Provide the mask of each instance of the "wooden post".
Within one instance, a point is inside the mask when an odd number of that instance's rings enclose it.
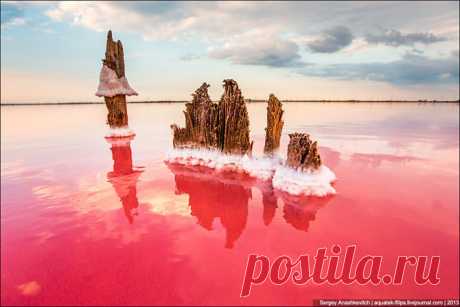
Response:
[[[287,166],[297,169],[299,168],[302,170],[313,170],[318,169],[321,165],[321,159],[319,153],[318,154],[317,142],[310,140],[309,135],[305,133],[294,133],[290,134],[289,133],[290,141],[288,145],[287,160]]]
[[[250,154],[252,150],[252,143],[249,139],[249,120],[245,102],[236,82],[232,79],[224,80],[224,93],[218,104],[212,102],[209,97],[208,92],[209,85],[205,83],[194,92],[192,102],[186,104],[186,109],[184,112],[186,125],[185,128],[179,128],[176,124],[171,125],[173,132],[173,146],[176,148],[203,148],[219,150],[225,153],[238,154]]]
[[[265,128],[266,132],[264,149],[264,153],[269,155],[278,149],[280,145],[280,141],[282,130],[284,123],[282,119],[283,112],[281,102],[272,94],[270,94],[268,102],[267,111],[267,127]]]
[[[219,120],[218,135],[220,148],[224,153],[239,154],[251,154],[253,142],[250,141],[249,136],[249,119],[246,104],[236,81],[232,79],[227,79],[223,81],[224,92],[219,103]]]
[[[125,73],[124,53],[121,41],[115,42],[112,37],[112,33],[109,29],[107,36],[105,58],[102,60],[103,62],[98,90],[96,93],[97,96],[103,96],[108,110],[107,122],[111,128],[128,128],[128,117],[126,96],[137,95],[137,92],[130,87],[126,78]]]

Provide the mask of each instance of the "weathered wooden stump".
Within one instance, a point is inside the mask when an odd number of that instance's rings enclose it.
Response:
[[[113,42],[112,33],[109,29],[107,39],[105,57],[100,75],[100,82],[95,96],[104,97],[107,109],[108,109],[107,122],[111,128],[123,128],[128,126],[128,117],[126,101],[126,96],[137,95],[137,93],[129,84],[125,76],[125,68],[123,47],[121,41]]]
[[[224,92],[219,103],[219,144],[223,153],[240,154],[251,153],[253,144],[249,138],[249,119],[246,104],[236,81],[232,79],[227,79],[223,81]]]
[[[202,148],[219,150],[225,153],[238,154],[243,154],[250,153],[252,149],[252,142],[249,141],[249,121],[246,106],[236,81],[230,79],[224,81],[224,93],[218,104],[212,102],[209,97],[208,92],[209,85],[205,83],[192,94],[193,98],[191,103],[186,103],[186,109],[184,112],[186,125],[185,128],[180,128],[175,124],[171,125],[173,132],[173,144],[174,148]]]
[[[265,128],[266,132],[264,149],[264,153],[269,155],[278,149],[280,145],[280,141],[282,130],[284,123],[282,119],[282,116],[284,112],[282,109],[282,103],[272,94],[270,94],[268,102],[267,111],[267,127]]]
[[[117,95],[112,97],[104,97],[107,109],[108,109],[107,122],[111,128],[119,128],[128,126],[128,117],[127,110],[126,95]]]
[[[185,128],[179,128],[176,124],[171,125],[174,134],[173,143],[174,147],[201,148],[218,148],[217,139],[218,113],[218,105],[210,100],[208,93],[209,84],[203,83],[195,92],[191,103],[186,103],[186,110],[184,111],[186,126]]]
[[[289,133],[290,141],[288,145],[287,160],[286,164],[289,167],[302,170],[314,170],[318,169],[321,165],[321,159],[319,154],[316,141],[313,142],[310,138],[308,134],[304,133],[294,133],[290,134]]]

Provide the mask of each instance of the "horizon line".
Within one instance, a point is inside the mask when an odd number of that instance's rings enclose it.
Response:
[[[332,99],[284,99],[280,102],[307,102],[320,103],[324,102],[355,103],[364,103],[368,102],[373,103],[386,103],[390,102],[403,103],[460,103],[460,99],[454,100],[455,99],[448,100],[426,99],[419,99],[415,100],[411,99],[406,100],[404,99],[379,99],[375,100],[349,99],[336,100]],[[12,102],[0,103],[1,106],[11,106],[44,105],[82,105],[103,104],[106,102],[102,101],[79,101],[73,102],[67,101],[69,102]],[[176,103],[186,103],[191,101],[185,100],[144,100],[140,101],[131,101],[126,103],[141,104]],[[244,100],[249,103],[261,103],[268,101],[264,99],[253,99],[249,98]],[[213,102],[218,102],[218,100],[213,100]]]

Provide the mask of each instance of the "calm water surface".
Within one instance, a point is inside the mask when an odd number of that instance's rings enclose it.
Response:
[[[290,131],[309,132],[319,143],[323,162],[337,174],[336,195],[322,199],[294,199],[278,193],[262,183],[239,176],[234,178],[209,176],[205,171],[166,165],[163,160],[171,144],[170,123],[183,123],[182,104],[129,104],[130,126],[138,133],[128,146],[117,146],[104,140],[105,105],[1,107],[1,303],[27,305],[76,304],[309,304],[315,298],[459,298],[459,274],[459,104],[406,104],[286,103],[285,108],[285,126],[281,146],[284,156]],[[290,281],[280,287],[267,283],[253,287],[250,297],[239,298],[248,253],[263,254],[273,259],[281,255],[314,255],[319,247],[331,248],[335,244],[342,246],[357,244],[357,255],[384,255],[383,271],[392,269],[398,255],[441,256],[440,285],[416,286],[411,277],[405,278],[402,285],[295,285]],[[257,154],[262,151],[265,123],[265,104],[249,104],[251,131]]]

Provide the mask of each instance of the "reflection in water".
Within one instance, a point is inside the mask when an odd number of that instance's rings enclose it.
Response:
[[[226,248],[232,248],[246,226],[248,215],[248,203],[252,195],[251,187],[256,187],[262,192],[263,210],[263,223],[267,226],[271,224],[275,216],[279,196],[284,203],[283,212],[284,220],[296,229],[303,231],[308,231],[310,222],[314,220],[318,210],[328,202],[333,196],[320,198],[318,197],[294,196],[276,190],[267,182],[261,183],[244,175],[232,173],[220,173],[205,167],[189,166],[167,163],[168,167],[174,174],[177,195],[185,193],[189,195],[189,205],[191,209],[191,215],[196,217],[199,225],[208,230],[212,230],[214,218],[220,218],[221,224],[226,230]]]
[[[189,205],[191,208],[191,215],[195,216],[198,220],[198,224],[208,230],[212,230],[213,222],[215,218],[220,218],[221,224],[226,230],[226,248],[233,248],[235,242],[241,235],[247,223],[248,211],[248,201],[252,196],[250,187],[246,187],[234,178],[224,177],[222,181],[210,175],[205,172],[201,173],[197,172],[190,168],[175,164],[168,165],[174,174],[176,186],[176,193],[180,194],[185,193],[189,195]]]
[[[329,202],[333,196],[330,195],[325,197],[316,197],[298,196],[290,195],[286,193],[280,193],[281,198],[284,203],[283,212],[283,216],[286,222],[291,225],[295,228],[302,231],[308,231],[310,222],[315,220],[315,217],[318,210]]]
[[[263,218],[264,224],[268,226],[272,221],[275,215],[277,207],[277,197],[271,184],[267,184],[261,187],[262,192],[263,212]]]
[[[132,155],[130,143],[134,136],[129,137],[106,139],[111,145],[112,157],[114,163],[113,166],[113,171],[107,173],[108,180],[113,186],[122,203],[125,215],[131,225],[133,222],[133,216],[137,215],[137,209],[139,205],[137,197],[137,192],[136,185],[139,177],[142,172],[141,170],[134,170],[132,163]]]
[[[212,233],[199,226],[188,205],[189,194],[174,195],[174,174],[161,161],[170,148],[169,123],[181,120],[182,104],[130,104],[130,116],[135,119],[137,136],[131,143],[133,169],[141,159],[149,164],[136,183],[139,214],[132,225],[126,220],[120,199],[107,177],[107,171],[117,172],[120,159],[114,154],[115,166],[112,170],[112,147],[101,138],[106,129],[100,123],[101,105],[1,107],[1,283],[0,306],[142,305],[312,305],[312,299],[320,297],[358,299],[371,296],[421,298],[458,297],[459,281],[459,104],[436,104],[334,103],[286,103],[285,132],[304,131],[321,140],[320,153],[325,162],[338,176],[336,187],[339,192],[309,222],[308,232],[296,229],[308,208],[315,200],[298,203],[295,212],[275,189],[272,194],[247,180],[240,180],[240,186],[251,186],[253,198],[249,200],[246,226],[232,249],[225,249],[225,230],[218,217],[214,221]],[[419,286],[413,282],[413,273],[405,276],[400,286],[343,284],[317,286],[311,283],[299,286],[290,281],[277,288],[268,281],[253,288],[249,297],[240,299],[241,285],[248,253],[262,253],[273,259],[281,255],[315,254],[317,248],[357,244],[358,259],[368,254],[382,256],[390,262],[383,262],[380,273],[393,273],[392,265],[400,255],[438,255],[444,263],[439,268],[440,284]],[[266,122],[264,102],[248,104],[255,153],[262,153]],[[384,157],[379,167],[372,167],[371,157],[352,155],[356,153]],[[388,155],[425,159],[406,161],[389,160]],[[287,148],[287,134],[282,137],[282,148]],[[278,209],[269,206],[276,197]],[[80,159],[83,152],[91,158]],[[100,171],[105,182],[100,182]]]
[[[383,162],[396,163],[405,164],[409,162],[424,160],[418,157],[408,156],[402,156],[386,154],[373,154],[355,153],[351,155],[352,162],[367,165],[374,168],[379,167]]]

